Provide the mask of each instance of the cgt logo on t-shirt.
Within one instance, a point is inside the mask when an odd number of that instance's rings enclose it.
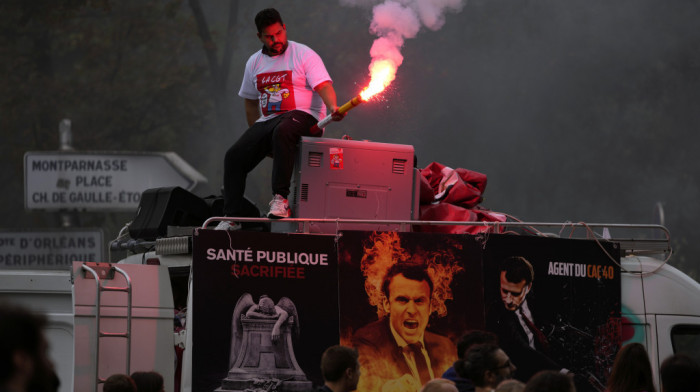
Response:
[[[264,116],[272,114],[285,112],[296,109],[292,79],[292,70],[258,74],[256,82],[258,91],[260,92],[260,104]]]

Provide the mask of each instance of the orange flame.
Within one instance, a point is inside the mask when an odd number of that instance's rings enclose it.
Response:
[[[393,61],[383,59],[385,60],[377,60],[372,62],[370,66],[370,73],[371,79],[369,84],[360,94],[363,101],[366,101],[382,91],[395,79],[397,68]]]

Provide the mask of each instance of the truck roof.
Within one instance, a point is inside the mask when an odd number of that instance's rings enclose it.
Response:
[[[627,307],[629,312],[637,314],[696,315],[700,314],[700,284],[665,261],[651,257],[633,255],[622,258],[622,301]]]

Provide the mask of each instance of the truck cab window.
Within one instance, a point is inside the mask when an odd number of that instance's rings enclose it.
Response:
[[[674,353],[682,353],[692,357],[695,361],[700,362],[700,325],[677,325],[672,328],[671,335],[673,349]]]

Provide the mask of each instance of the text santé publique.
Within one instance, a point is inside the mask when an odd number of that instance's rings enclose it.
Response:
[[[297,252],[244,249],[224,249],[208,248],[206,252],[206,259],[210,261],[224,261],[235,262],[231,267],[231,275],[238,277],[272,278],[305,279],[305,266],[327,266],[329,256],[325,253]]]

